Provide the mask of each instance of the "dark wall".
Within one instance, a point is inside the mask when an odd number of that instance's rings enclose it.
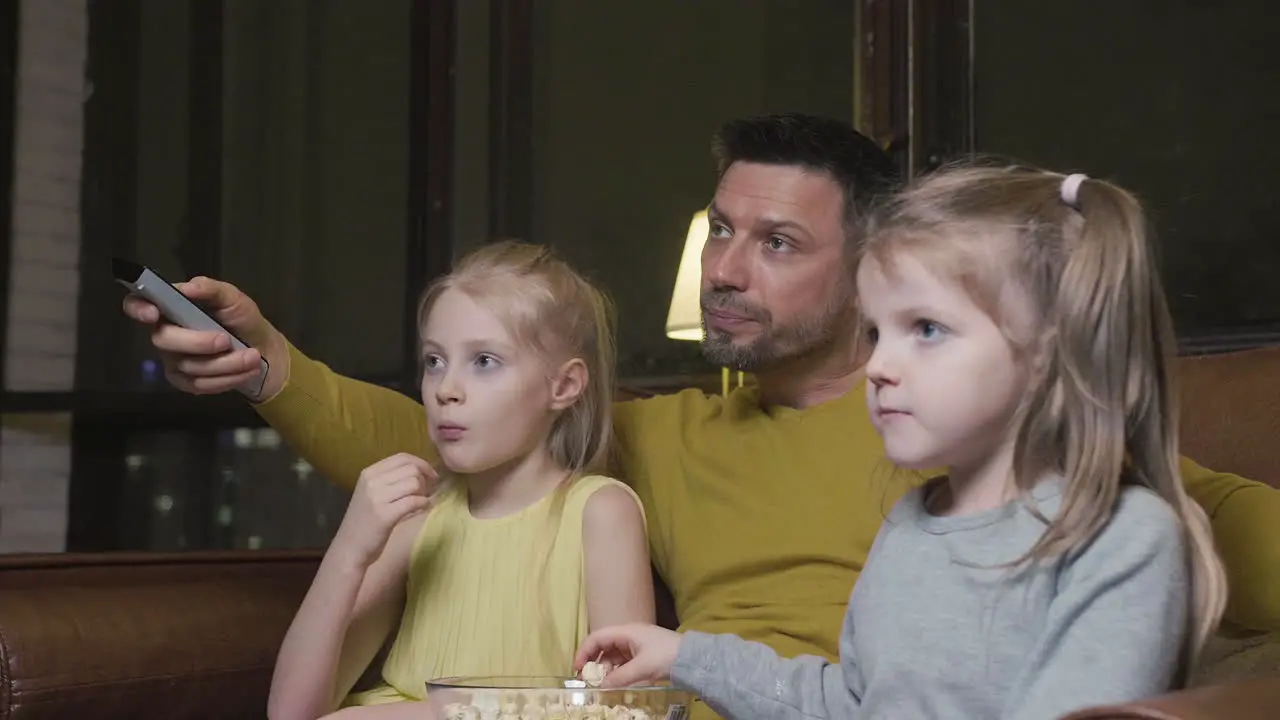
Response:
[[[222,59],[221,126],[214,138],[193,138],[188,131],[190,0],[141,3],[139,60],[136,257],[177,281],[188,273],[177,247],[188,230],[188,170],[192,143],[221,142],[222,187],[219,274],[251,294],[277,326],[306,351],[350,374],[395,378],[400,372],[406,340],[403,325],[407,224],[409,133],[409,0],[331,0],[327,2],[231,0],[222,3]],[[135,332],[129,340],[139,358],[150,353],[146,338]],[[102,301],[118,302],[118,293]]]
[[[408,202],[410,1],[401,0],[262,3],[255,0],[228,1],[225,178],[224,273],[243,279],[285,333],[307,351],[350,374],[396,377],[405,355],[403,324]]]
[[[556,0],[535,3],[533,240],[549,244],[606,285],[619,307],[621,355],[633,366],[645,359],[664,358],[689,352],[688,344],[667,340],[663,326],[690,216],[709,201],[716,182],[708,142],[716,126],[736,116],[774,111],[801,111],[853,119],[853,3],[846,1],[729,0],[620,2]]]
[[[732,117],[772,111],[802,111],[844,118],[853,117],[854,3],[844,0],[723,0],[602,3],[585,0],[539,0],[534,6],[531,240],[549,244],[605,285],[619,306],[623,371],[661,373],[664,361],[697,355],[694,345],[666,340],[663,324],[689,219],[712,195],[715,178],[709,152],[710,134]],[[347,373],[395,377],[404,356],[403,310],[408,140],[409,0],[226,1],[223,6],[222,170],[223,174],[221,275],[249,290],[275,323],[304,350]],[[186,28],[190,0],[143,5],[137,256],[179,279],[184,273],[174,245],[181,234],[186,201],[188,80]],[[467,1],[457,13],[454,233],[455,257],[487,239],[488,196],[489,3]],[[140,335],[135,352],[147,351]]]
[[[534,4],[531,240],[549,244],[605,285],[619,307],[621,354],[632,369],[695,352],[693,346],[665,339],[664,321],[689,217],[709,200],[715,182],[708,138],[721,122],[745,114],[789,110],[852,118],[854,3],[846,1],[724,0],[623,3],[553,0]],[[230,0],[224,4],[223,191],[221,274],[251,292],[278,326],[303,349],[346,373],[395,376],[402,358],[407,156],[409,1],[333,0],[329,2]],[[180,231],[185,184],[186,43],[181,32],[189,0],[144,7],[141,121],[145,130],[139,158],[139,256],[180,276],[172,246]],[[456,256],[487,239],[489,6],[463,2],[457,17],[454,242]]]
[[[979,150],[1008,154],[1059,170],[1079,170],[1115,180],[1141,195],[1154,217],[1164,257],[1166,283],[1181,332],[1190,333],[1225,324],[1280,322],[1280,219],[1275,211],[1276,167],[1280,166],[1280,145],[1274,135],[1280,123],[1280,101],[1275,92],[1280,73],[1274,38],[1274,4],[1260,0],[1213,3],[1163,0],[1084,0],[1067,3],[1032,3],[1021,0],[975,0],[975,121]]]

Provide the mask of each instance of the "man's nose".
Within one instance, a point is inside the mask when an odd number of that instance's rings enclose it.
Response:
[[[747,243],[735,237],[722,239],[710,238],[703,249],[702,264],[704,286],[720,289],[745,290],[749,286],[750,268],[747,254],[749,248]]]

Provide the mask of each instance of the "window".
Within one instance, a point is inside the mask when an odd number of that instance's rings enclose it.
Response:
[[[347,374],[401,390],[415,390],[408,312],[426,280],[447,268],[449,253],[448,185],[452,95],[447,64],[452,45],[452,4],[414,2],[242,3],[208,0],[49,3],[27,0],[0,21],[0,114],[12,127],[0,152],[13,187],[12,219],[6,233],[4,437],[0,452],[0,552],[323,547],[345,508],[344,492],[300,461],[239,397],[190,397],[170,389],[144,331],[121,316],[122,289],[110,279],[109,260],[116,255],[148,264],[173,281],[205,273],[243,286],[292,340]],[[334,287],[364,288],[366,292],[334,293]]]
[[[978,150],[1010,155],[1057,169],[1076,170],[1115,180],[1140,195],[1153,218],[1163,258],[1164,279],[1178,331],[1189,347],[1227,348],[1275,342],[1280,336],[1280,244],[1274,210],[1274,170],[1280,162],[1280,145],[1274,141],[1280,106],[1272,87],[1280,71],[1270,31],[1273,6],[1260,0],[1225,3],[1097,3],[1084,12],[1069,4],[987,0],[974,4],[975,122]]]

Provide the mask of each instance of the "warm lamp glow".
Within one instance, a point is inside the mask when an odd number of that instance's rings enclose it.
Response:
[[[666,333],[669,338],[679,340],[702,341],[703,331],[700,306],[701,254],[710,229],[706,212],[701,211],[695,214],[690,224],[673,291],[666,326]]]

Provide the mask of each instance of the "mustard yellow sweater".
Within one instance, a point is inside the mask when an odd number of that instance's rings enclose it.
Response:
[[[633,487],[646,507],[653,560],[673,593],[683,628],[729,633],[766,643],[785,656],[811,653],[836,659],[843,611],[884,515],[916,478],[889,465],[866,411],[861,387],[839,399],[807,409],[762,408],[753,388],[740,388],[726,398],[693,391],[615,405],[615,418],[621,464],[616,473]],[[347,379],[291,348],[290,378],[281,392],[257,409],[303,457],[333,481],[351,487],[364,467],[399,451],[437,460],[429,444],[424,410],[418,402],[393,391]],[[1228,617],[1235,625],[1267,631],[1280,631],[1280,491],[1233,475],[1215,473],[1184,459],[1183,471],[1187,489],[1212,517],[1215,536],[1227,566],[1232,591]]]

